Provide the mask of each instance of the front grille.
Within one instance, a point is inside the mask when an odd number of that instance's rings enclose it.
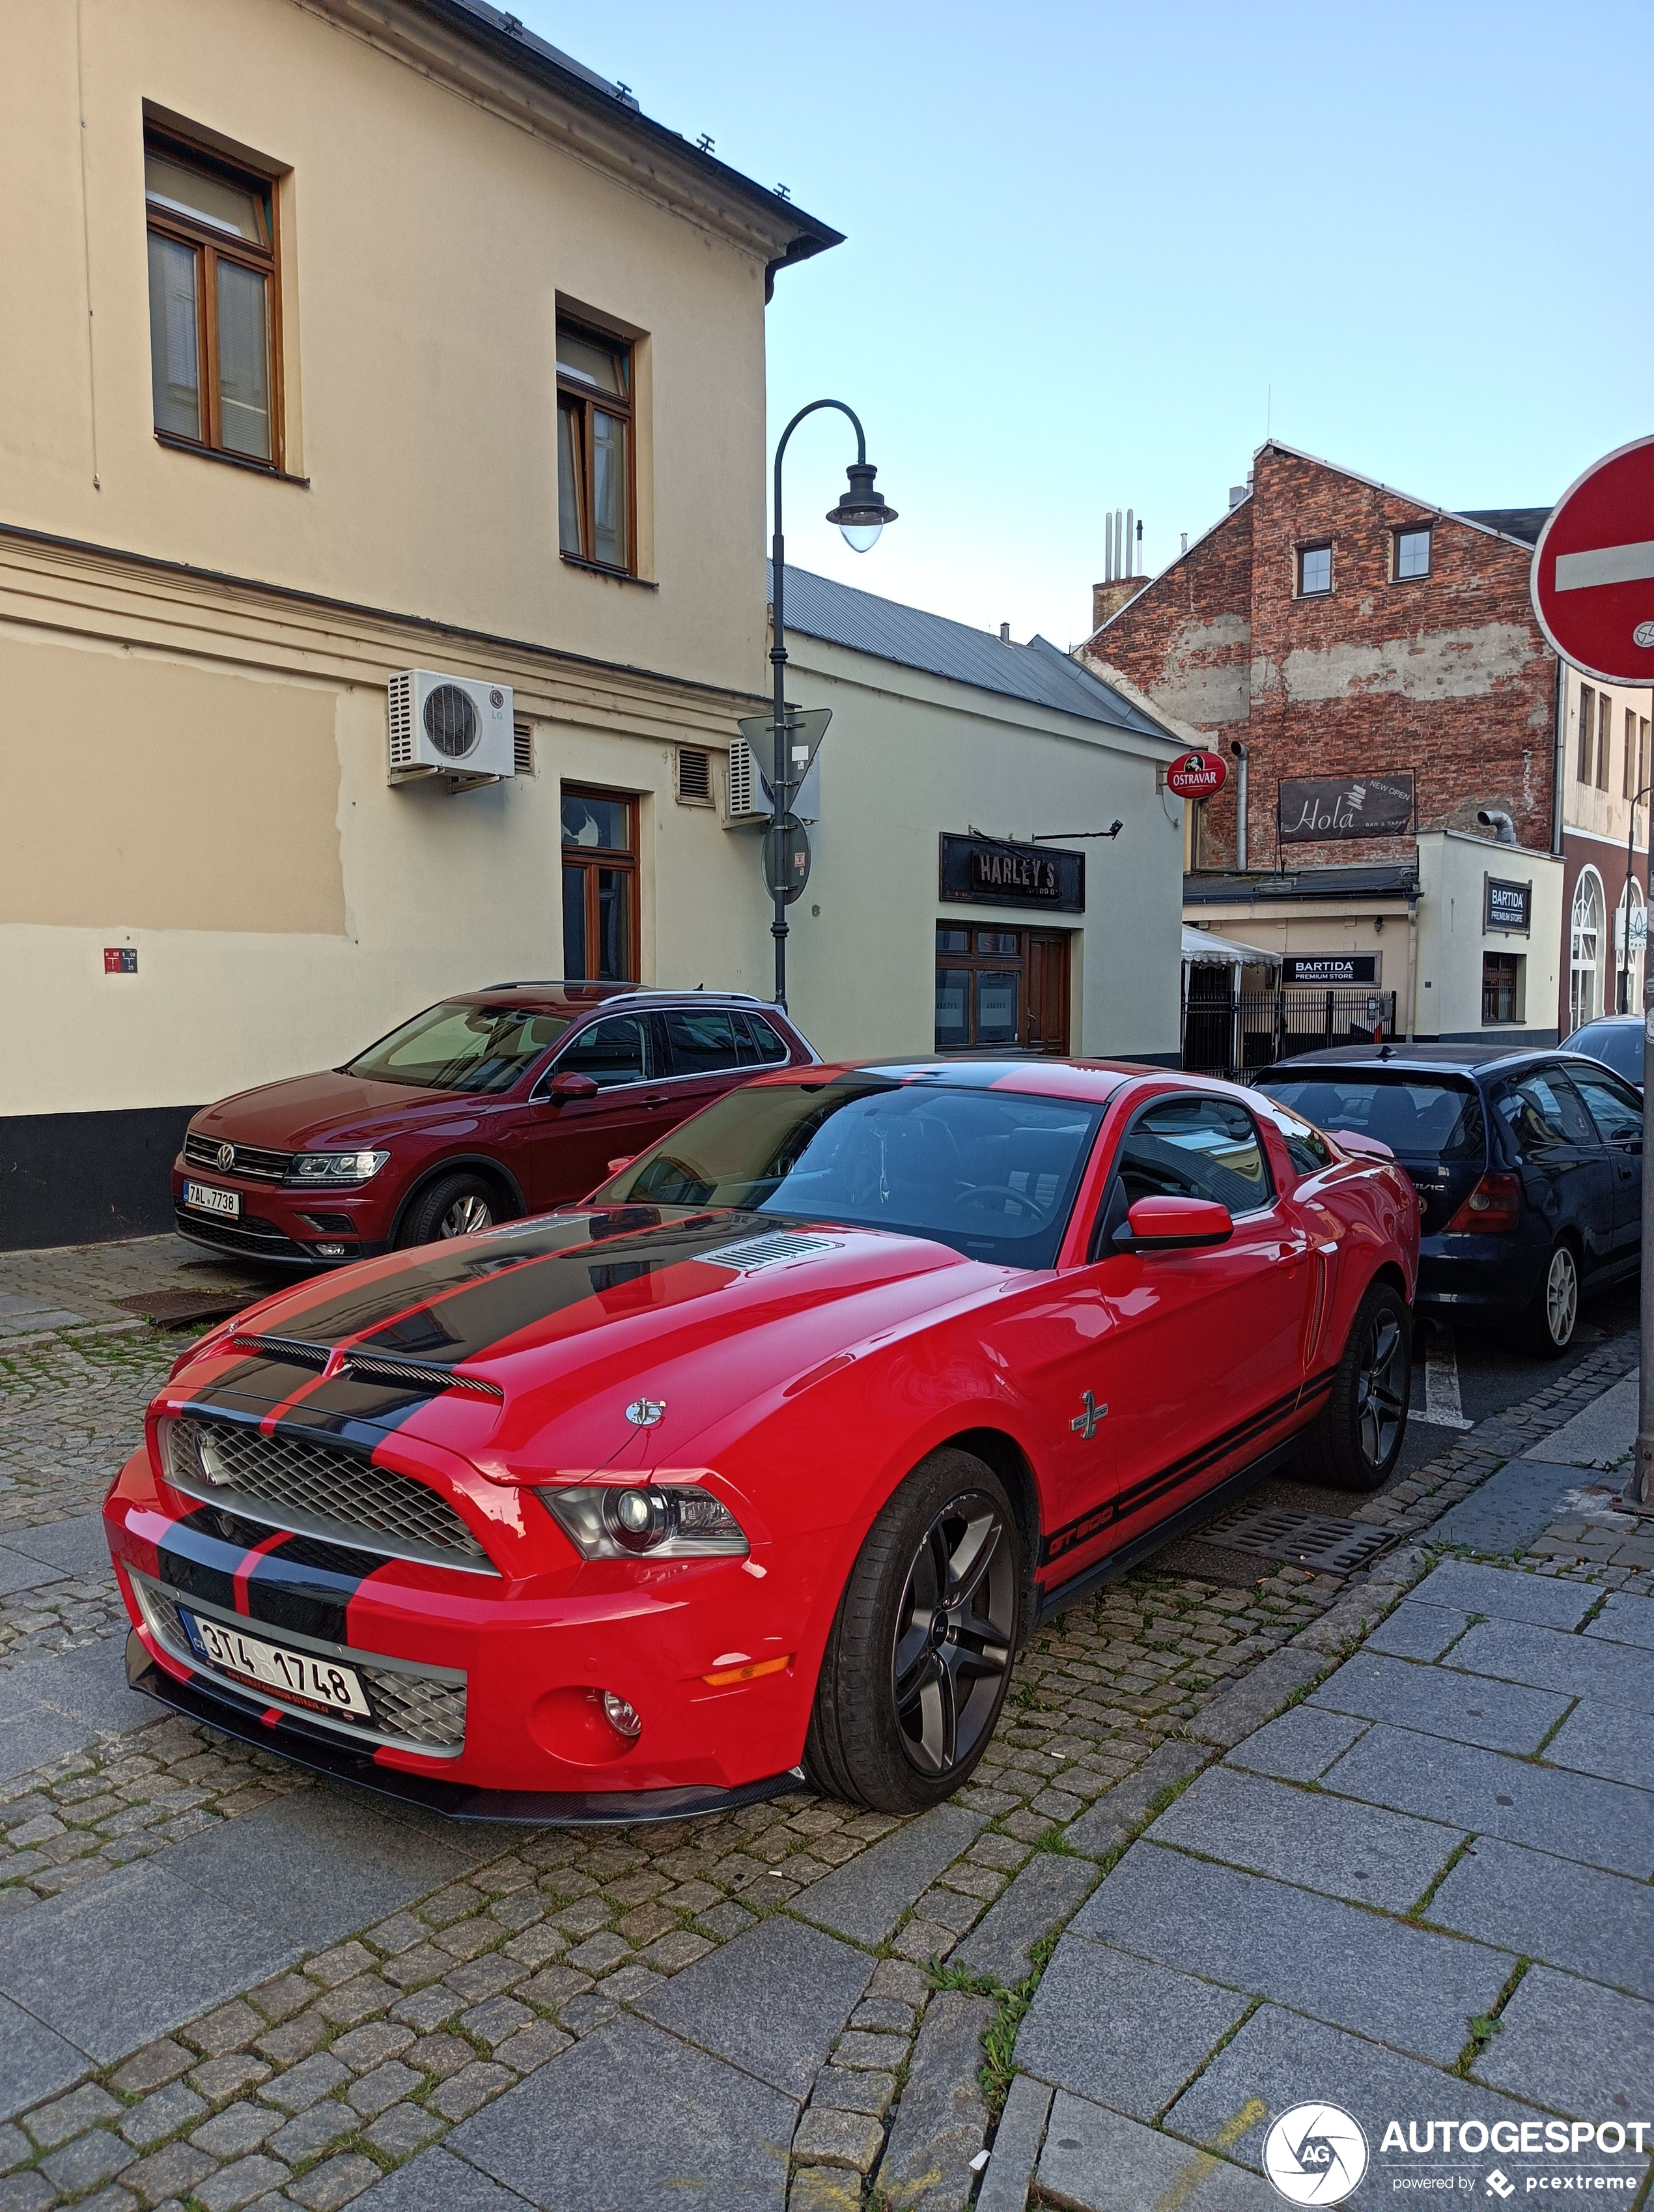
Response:
[[[452,1505],[426,1483],[314,1442],[283,1434],[266,1436],[255,1428],[185,1417],[173,1425],[166,1444],[169,1480],[187,1494],[299,1533],[399,1556],[478,1571],[494,1572],[484,1549]],[[227,1479],[213,1480],[203,1447]]]
[[[266,1686],[254,1686],[203,1659],[192,1645],[182,1620],[177,1595],[165,1586],[134,1574],[133,1578],[148,1625],[163,1644],[199,1672],[239,1690],[348,1733],[380,1738],[427,1750],[453,1753],[463,1747],[468,1687],[463,1677],[450,1680],[388,1665],[343,1646],[327,1645],[252,1621],[225,1622],[274,1643],[319,1652],[353,1666],[365,1686],[372,1713],[367,1722],[346,1713],[316,1714],[308,1707],[290,1706]],[[191,1610],[215,1618],[210,1610],[191,1600]]]
[[[252,1179],[282,1182],[288,1173],[294,1156],[288,1152],[239,1144],[233,1146],[233,1162],[221,1168],[219,1158],[222,1141],[191,1130],[185,1137],[183,1155],[186,1163],[217,1172]]]
[[[233,1221],[179,1206],[175,1206],[175,1224],[179,1233],[196,1240],[268,1259],[301,1260],[313,1268],[317,1263],[306,1249],[274,1224],[257,1217],[247,1216]]]

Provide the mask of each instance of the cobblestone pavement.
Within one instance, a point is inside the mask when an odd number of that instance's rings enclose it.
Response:
[[[1024,2196],[1036,2138],[1017,2182],[1027,2093],[1014,2091],[1017,2027],[1063,1925],[1161,1799],[1334,1667],[1423,1568],[1417,1538],[1445,1512],[1469,1512],[1523,1455],[1569,1423],[1629,1369],[1632,1347],[1620,1338],[1358,1510],[1396,1531],[1397,1545],[1364,1579],[1257,1563],[1256,1579],[1223,1581],[1152,1565],[1042,1630],[1021,1658],[996,1741],[970,1788],[932,1814],[900,1824],[803,1793],[710,1822],[617,1832],[532,1832],[443,1824],[343,1791],[157,1710],[124,1690],[107,1569],[98,1569],[89,1510],[121,1453],[136,1440],[143,1398],[183,1340],[81,1327],[0,1352],[0,2212],[298,2205],[318,2212],[359,2198],[370,2212],[639,2211],[682,2203],[691,2177],[719,2212],[962,2207],[977,2181],[972,2161],[991,2144],[982,2212]],[[1654,1546],[1613,1515],[1607,1477],[1520,1462],[1528,1486],[1568,1504],[1534,1532],[1546,1575],[1632,1591],[1650,1586]],[[73,1313],[90,1304],[64,1260],[45,1285]],[[1221,2166],[1258,2203],[1263,2185],[1235,2163]],[[1272,1485],[1326,1511],[1347,1502]]]

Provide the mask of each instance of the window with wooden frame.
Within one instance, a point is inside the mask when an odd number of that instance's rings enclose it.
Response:
[[[1431,571],[1432,528],[1427,526],[1397,529],[1393,537],[1393,580],[1409,580],[1428,576]]]
[[[1299,547],[1297,553],[1297,594],[1301,597],[1327,595],[1332,590],[1332,547],[1330,542]]]
[[[166,440],[279,470],[282,466],[279,376],[279,310],[273,180],[231,166],[171,137],[145,133],[145,186],[154,417],[156,434]]]
[[[1067,933],[984,927],[979,925],[942,923],[936,926],[935,1048],[938,1054],[994,1048],[1061,1054],[1068,1051],[1069,939]]]
[[[1596,698],[1596,695],[1593,686],[1583,684],[1579,688],[1577,765],[1577,780],[1588,786],[1592,781]]]
[[[560,548],[565,557],[622,573],[633,574],[634,539],[634,431],[631,348],[626,343],[559,318],[556,334]]]
[[[566,786],[561,793],[563,975],[568,981],[637,981],[638,898],[637,801],[631,797]]]

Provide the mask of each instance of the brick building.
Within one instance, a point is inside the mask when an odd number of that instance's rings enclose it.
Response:
[[[1580,701],[1533,620],[1528,593],[1532,545],[1548,509],[1449,513],[1285,446],[1269,442],[1221,522],[1119,605],[1119,586],[1100,587],[1096,630],[1079,653],[1100,672],[1121,675],[1227,760],[1227,787],[1188,810],[1184,917],[1285,957],[1287,978],[1330,975],[1394,995],[1397,1033],[1464,1037],[1492,1030],[1548,1042],[1590,1003],[1564,924],[1582,858],[1570,854],[1572,818],[1588,813],[1599,916],[1595,1009],[1614,1000],[1608,915],[1623,889],[1626,823],[1640,710],[1630,696],[1610,703],[1611,757],[1599,770],[1593,735],[1590,798],[1564,810],[1584,744],[1571,740]],[[1488,885],[1527,884],[1525,900]],[[1617,829],[1619,871],[1604,862]]]

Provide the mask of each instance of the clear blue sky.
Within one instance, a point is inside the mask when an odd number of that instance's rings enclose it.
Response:
[[[1651,239],[1654,210],[1654,9],[1644,0],[1384,0],[1000,6],[839,0],[831,8],[652,0],[598,13],[515,0],[530,27],[634,90],[645,112],[691,137],[710,132],[723,158],[848,234],[845,246],[780,276],[768,319],[771,436],[800,403],[829,394],[857,406],[899,521],[859,560],[819,518],[841,489],[848,428],[827,417],[795,437],[787,464],[788,557],[888,597],[1065,645],[1086,634],[1108,508],[1137,509],[1151,574],[1221,514],[1269,422],[1280,439],[1450,507],[1549,503],[1594,457],[1654,428]]]

